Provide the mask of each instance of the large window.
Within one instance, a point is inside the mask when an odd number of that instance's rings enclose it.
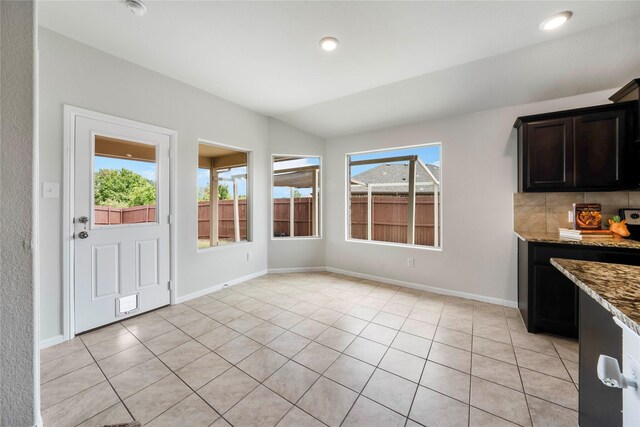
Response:
[[[439,248],[441,244],[441,200],[442,194],[441,171],[441,145],[437,143],[411,147],[347,154],[348,181],[347,232],[347,239],[381,242]]]
[[[198,211],[198,248],[200,249],[232,243],[250,240],[249,221],[248,174],[248,163],[249,153],[207,143],[200,143],[198,149],[198,191],[197,195]]]
[[[272,190],[273,210],[273,238],[314,237],[320,237],[320,157],[308,157],[277,155],[272,157],[273,173],[273,186]]]

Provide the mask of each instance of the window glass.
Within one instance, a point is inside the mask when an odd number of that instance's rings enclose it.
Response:
[[[348,239],[405,244],[420,246],[441,247],[441,199],[442,195],[441,174],[441,144],[428,144],[426,145],[360,153],[347,154],[349,196],[348,201]]]
[[[157,177],[156,146],[151,144],[147,144],[122,140],[114,138],[96,135],[94,140],[93,179],[94,216],[93,221],[95,226],[118,226],[134,224],[156,223]]]
[[[273,238],[312,237],[320,237],[321,233],[320,226],[320,157],[280,156],[273,156],[273,186],[272,190],[273,206]]]
[[[248,153],[204,143],[200,143],[198,161],[198,248],[204,248],[249,240],[249,222],[248,175],[247,171]],[[211,187],[216,189],[212,196]]]

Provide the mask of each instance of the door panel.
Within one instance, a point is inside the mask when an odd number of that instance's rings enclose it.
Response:
[[[159,282],[158,259],[159,255],[158,250],[158,239],[142,241],[136,242],[137,250],[136,268],[138,273],[137,276],[137,287],[138,289],[149,286],[159,286]]]
[[[92,283],[93,293],[92,300],[96,300],[104,297],[118,295],[120,294],[120,279],[119,275],[120,265],[120,255],[119,244],[107,244],[109,245],[93,246],[92,268],[93,274],[93,279]]]
[[[170,135],[144,130],[140,127],[123,125],[77,116],[75,124],[75,144],[73,209],[74,213],[74,313],[76,333],[88,330],[166,305],[170,303],[170,231],[168,222],[169,206],[169,157]],[[86,217],[87,221],[79,222],[80,217]]]

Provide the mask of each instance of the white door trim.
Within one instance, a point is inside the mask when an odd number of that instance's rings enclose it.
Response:
[[[62,196],[63,214],[62,219],[63,257],[63,332],[64,340],[70,340],[75,336],[74,299],[73,285],[74,281],[74,242],[72,237],[73,229],[72,219],[74,215],[74,195],[75,127],[76,117],[80,116],[166,135],[170,138],[169,181],[170,191],[169,204],[170,226],[170,278],[171,282],[170,303],[175,305],[177,290],[176,271],[177,267],[176,242],[175,242],[177,223],[176,195],[177,187],[177,155],[176,151],[177,137],[177,131],[72,106],[64,104],[63,163],[63,186]]]

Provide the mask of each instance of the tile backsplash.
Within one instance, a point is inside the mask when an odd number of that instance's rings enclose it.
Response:
[[[559,227],[571,228],[573,224],[568,221],[568,212],[573,209],[573,203],[598,203],[602,204],[603,223],[607,223],[609,219],[618,214],[619,208],[632,207],[640,207],[640,192],[620,191],[616,192],[577,192],[555,193],[514,193],[513,203],[514,207],[514,230],[519,231],[557,233]]]

